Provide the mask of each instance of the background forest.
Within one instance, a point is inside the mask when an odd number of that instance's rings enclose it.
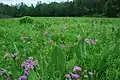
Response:
[[[34,17],[47,16],[45,17],[49,16],[51,17],[52,16],[59,16],[57,17],[64,16],[62,17],[68,16],[66,17],[72,16],[70,17],[77,16],[85,16],[90,17],[88,16],[93,17],[91,16],[98,17],[120,17],[120,0],[77,0],[69,1],[69,0],[65,2],[59,2],[61,3],[56,2],[52,2],[47,4],[48,3],[42,3],[41,1],[37,2],[37,4],[35,6],[31,5],[32,6],[28,6],[24,3],[20,3],[15,5],[9,5],[1,3],[0,4],[0,16],[3,17],[16,17],[27,16],[25,15]]]

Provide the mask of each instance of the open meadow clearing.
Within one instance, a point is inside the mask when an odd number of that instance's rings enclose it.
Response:
[[[4,19],[0,19],[0,80],[120,80],[120,19],[114,18],[90,18],[66,17],[31,17],[33,18],[28,17],[24,17],[22,18]]]

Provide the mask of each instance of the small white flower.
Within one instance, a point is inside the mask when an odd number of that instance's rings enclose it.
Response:
[[[81,39],[81,36],[79,35],[76,37],[79,39]]]
[[[65,26],[62,28],[65,30],[67,30],[67,27]]]

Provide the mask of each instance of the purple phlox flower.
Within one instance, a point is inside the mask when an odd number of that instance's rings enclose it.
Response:
[[[89,41],[92,43],[90,44],[96,44],[96,41],[94,40]]]
[[[28,75],[29,74],[28,70],[24,70],[24,75]]]
[[[26,66],[28,64],[25,62],[24,61],[21,65],[22,68]]]
[[[11,78],[9,77],[5,80],[11,80]]]
[[[53,45],[54,43],[54,41],[52,40],[50,40],[50,44]]]
[[[89,44],[91,43],[89,39],[85,39],[85,42]]]
[[[79,79],[79,75],[77,74],[75,74],[71,73],[72,78]]]
[[[75,66],[73,70],[74,71],[82,71],[82,70],[79,66]]]
[[[93,74],[92,72],[88,72],[88,73],[91,77]]]
[[[29,64],[29,65],[26,66],[26,68],[30,69],[34,69],[34,66]]]
[[[28,60],[27,60],[21,64],[21,68],[22,67],[28,70],[29,69],[34,69],[34,68],[37,64],[38,63],[37,60],[35,61],[34,62],[32,57],[29,57]]]
[[[27,36],[23,36],[24,39],[27,39],[29,37]]]
[[[0,70],[0,75],[3,75],[7,73],[3,70]]]
[[[85,42],[89,44],[96,44],[96,41],[95,40],[85,39]]]
[[[67,47],[65,45],[61,45],[60,48],[63,49]]]
[[[69,79],[67,80],[71,79],[71,78],[70,74],[66,74],[66,79]]]
[[[27,76],[25,75],[21,75],[23,76],[20,76],[18,80],[28,79],[27,78]]]
[[[9,54],[8,56],[8,53],[5,53],[4,58],[8,58]]]

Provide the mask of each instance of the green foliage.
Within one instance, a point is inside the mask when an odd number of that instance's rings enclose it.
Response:
[[[52,52],[51,55],[51,62],[54,66],[56,69],[60,70],[60,72],[64,73],[65,69],[65,58],[62,50],[57,47],[55,47]]]
[[[23,74],[24,68],[20,66],[22,65],[21,64],[29,58],[27,57],[32,57],[36,60],[38,60],[38,64],[36,65],[34,69],[29,70],[28,79],[29,80],[65,80],[65,75],[70,73],[73,71],[73,67],[75,66],[79,66],[83,69],[82,70],[79,74],[80,79],[87,80],[119,80],[120,76],[120,53],[119,55],[120,49],[120,22],[119,24],[120,19],[112,18],[68,18],[70,17],[63,18],[58,17],[54,18],[48,17],[41,17],[39,18],[35,17],[37,18],[32,18],[35,22],[32,24],[24,24],[20,25],[18,21],[20,19],[7,19],[9,20],[4,19],[0,20],[0,65],[0,70],[4,70],[6,74],[7,75],[1,75],[0,73],[0,78],[1,80],[5,80],[6,78],[11,77],[11,80],[17,80],[21,75],[25,75]],[[88,73],[83,71],[90,71],[94,74],[91,76],[89,76]],[[17,53],[16,57],[12,57],[14,53]],[[92,40],[96,40],[96,44],[91,44],[95,41]],[[88,76],[90,77],[89,78],[84,78]],[[87,39],[88,41],[85,40]],[[7,54],[9,55],[4,55]]]
[[[29,23],[33,23],[33,19],[32,18],[28,16],[25,16],[23,17],[19,20],[20,24]]]
[[[29,71],[30,74],[28,76],[28,80],[38,80],[38,78],[36,72],[31,70],[32,71]]]
[[[85,59],[86,54],[87,55],[86,51],[86,47],[85,40],[83,39],[81,39],[77,45],[76,50],[76,55],[78,59]]]

